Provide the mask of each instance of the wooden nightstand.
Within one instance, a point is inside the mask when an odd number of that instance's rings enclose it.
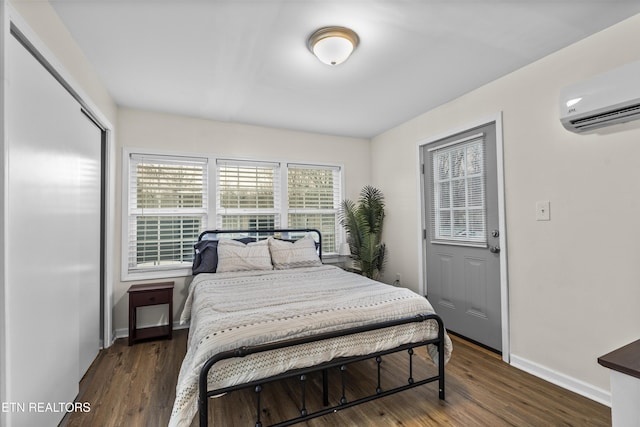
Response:
[[[128,289],[129,299],[129,346],[139,341],[154,338],[165,338],[172,339],[173,311],[173,294],[174,282],[165,282],[161,283],[133,285]],[[159,305],[161,304],[168,304],[168,325],[137,329],[137,308],[147,306]]]

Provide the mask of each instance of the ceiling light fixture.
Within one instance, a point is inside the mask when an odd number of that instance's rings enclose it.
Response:
[[[321,61],[326,64],[334,66],[346,61],[359,43],[359,37],[353,30],[343,27],[331,26],[321,28],[314,32],[309,38],[307,44],[310,51]]]

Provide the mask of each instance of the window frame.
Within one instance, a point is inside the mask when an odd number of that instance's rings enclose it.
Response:
[[[486,176],[486,142],[484,133],[480,133],[429,149],[429,160],[432,164],[432,176],[430,177],[432,197],[431,218],[431,226],[432,234],[431,243],[475,247],[487,247],[488,238],[486,222],[486,190],[485,186]],[[469,212],[480,212],[482,216],[482,234],[474,237],[454,235],[454,212],[463,212],[465,219],[465,230],[469,230]],[[482,156],[481,167],[481,172],[469,174],[466,166],[468,149],[478,145]],[[450,175],[453,168],[452,152],[463,150],[463,156],[465,164],[463,175],[455,176]],[[469,199],[470,190],[469,185],[470,181],[478,177],[481,184],[474,186],[481,190],[481,205],[470,204]],[[446,154],[449,158],[450,168],[448,176],[444,178],[438,177],[439,171],[437,163],[440,154]],[[464,205],[456,206],[454,202],[455,196],[453,187],[454,183],[462,183],[464,190]],[[440,234],[441,228],[441,212],[449,212],[449,221],[450,235]],[[441,184],[448,184],[449,188],[447,198],[449,202],[446,207],[441,206]]]
[[[214,228],[219,229],[223,229],[223,215],[240,217],[245,216],[249,217],[254,216],[268,216],[273,215],[274,229],[281,228],[281,212],[283,188],[281,184],[281,174],[282,163],[278,162],[251,160],[253,161],[232,159],[226,158],[217,158],[215,168],[215,181],[216,185],[215,192],[212,194],[215,200],[215,215]],[[271,185],[273,190],[273,207],[235,207],[231,208],[222,206],[221,199],[221,190],[219,170],[223,166],[228,166],[241,168],[272,169],[273,173]],[[237,229],[242,227],[233,227]]]
[[[287,197],[286,210],[287,224],[289,220],[289,215],[334,215],[334,228],[332,237],[334,245],[334,252],[322,249],[322,254],[329,257],[339,255],[340,244],[345,241],[344,232],[339,222],[339,212],[341,207],[341,203],[344,199],[343,170],[341,166],[331,165],[323,165],[304,163],[287,163],[286,171],[283,174],[287,182],[287,187],[289,182],[289,173],[292,169],[313,170],[320,170],[331,171],[333,184],[332,190],[332,197],[333,208],[317,208],[291,207],[288,198],[289,194],[288,187],[286,193]],[[315,227],[306,223],[305,225],[297,225],[292,228],[317,228],[321,233],[323,226]],[[323,235],[323,245],[331,240]],[[336,196],[336,188],[338,194]]]
[[[137,160],[131,158],[134,156],[148,156],[152,158],[167,157],[167,161],[183,159],[206,162],[205,169],[207,190],[203,197],[203,208],[169,208],[165,209],[151,208],[147,213],[152,216],[167,217],[178,216],[182,213],[188,216],[202,216],[204,224],[209,224],[209,218],[211,186],[209,159],[205,156],[189,153],[162,152],[147,150],[129,149],[123,148],[122,187],[122,214],[121,227],[122,231],[121,258],[121,275],[123,281],[178,277],[188,275],[191,268],[191,263],[162,265],[151,267],[141,267],[129,268],[129,261],[130,255],[129,248],[133,241],[129,242],[129,237],[133,231],[131,227],[131,220],[133,215],[140,215],[140,212],[134,213],[138,208],[134,204],[137,199],[131,192],[132,167],[137,164]]]
[[[121,280],[126,281],[160,279],[191,276],[191,266],[170,267],[129,270],[128,266],[129,208],[130,199],[129,182],[131,170],[131,154],[195,158],[207,159],[208,168],[207,173],[208,185],[206,222],[203,229],[210,230],[218,228],[218,185],[217,166],[219,161],[224,161],[251,164],[279,164],[279,197],[278,206],[274,206],[274,210],[281,221],[275,228],[288,228],[288,216],[290,211],[288,207],[288,165],[307,166],[314,168],[334,168],[339,170],[338,175],[339,183],[338,187],[340,201],[345,199],[345,178],[344,165],[333,162],[293,161],[286,158],[250,158],[190,152],[144,149],[139,148],[123,147],[122,151],[121,238]],[[336,211],[336,253],[323,253],[323,258],[337,256],[341,243],[346,241],[345,231],[339,224],[337,214],[339,207]]]

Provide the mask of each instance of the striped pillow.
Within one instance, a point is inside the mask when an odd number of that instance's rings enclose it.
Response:
[[[275,269],[286,269],[306,267],[321,266],[322,263],[316,251],[316,244],[313,238],[309,234],[303,238],[293,242],[286,241],[275,239],[271,237],[267,240],[269,244],[269,250],[271,254],[271,259]]]
[[[262,270],[273,270],[267,240],[245,244],[241,242],[229,239],[221,239],[218,243],[218,262],[217,273],[239,271]]]

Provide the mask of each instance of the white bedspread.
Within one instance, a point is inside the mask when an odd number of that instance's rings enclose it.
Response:
[[[180,371],[170,426],[189,426],[197,411],[198,377],[201,367],[207,359],[222,351],[286,339],[305,336],[433,312],[432,307],[426,299],[409,290],[383,284],[332,266],[323,266],[299,269],[208,274],[200,274],[192,281],[180,322],[191,321],[187,352]],[[437,337],[437,325],[435,321],[427,321],[318,342],[218,362],[209,373],[209,390],[268,377],[292,369],[311,366],[339,357],[359,355],[392,348],[402,344]],[[446,337],[445,361],[449,359],[451,351],[451,341]],[[437,364],[437,348],[429,351]]]

